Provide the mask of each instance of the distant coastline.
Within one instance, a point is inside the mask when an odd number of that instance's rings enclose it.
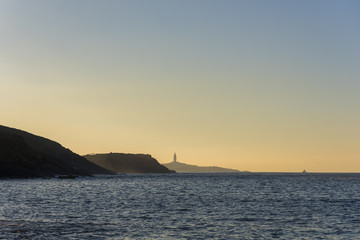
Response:
[[[176,171],[178,173],[233,173],[248,172],[246,171],[241,171],[234,169],[218,167],[219,166],[200,166],[182,163],[180,162],[173,161],[173,162],[162,164],[163,165],[169,169],[172,170]]]

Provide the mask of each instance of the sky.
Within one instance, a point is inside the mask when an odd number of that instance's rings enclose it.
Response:
[[[18,128],[56,141],[79,154],[115,152],[152,154],[160,163],[170,162],[175,151],[179,162],[207,166],[219,166],[257,172],[298,172],[304,170],[316,172],[360,172],[360,2],[356,0],[328,1],[298,0],[222,0],[127,0],[111,1],[77,0],[0,0],[0,125]]]

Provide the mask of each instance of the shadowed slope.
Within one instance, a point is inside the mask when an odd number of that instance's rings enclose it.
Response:
[[[53,177],[56,175],[72,175],[87,176],[93,174],[112,174],[112,172],[94,164],[82,157],[63,147],[58,143],[45,138],[41,137],[16,129],[0,126],[0,177],[11,178],[45,177]]]
[[[175,171],[172,171],[160,164],[159,164],[157,160],[151,157],[151,155],[143,154],[135,154],[113,153],[106,154],[99,154],[85,155],[84,157],[98,165],[113,171],[120,173],[172,173]]]

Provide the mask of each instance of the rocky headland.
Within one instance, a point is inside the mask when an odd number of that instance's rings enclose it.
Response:
[[[108,153],[104,154],[91,154],[83,156],[90,161],[100,166],[115,172],[120,173],[174,173],[175,171],[170,170],[166,167],[162,165],[154,158],[150,155],[146,154],[136,154],[114,153]]]
[[[0,178],[36,178],[40,177],[45,178],[60,176],[64,178],[72,178],[76,176],[90,176],[94,174],[114,174],[114,172],[103,168],[89,161],[83,157],[74,153],[70,150],[65,148],[58,143],[48,139],[20,130],[3,126],[0,125]]]

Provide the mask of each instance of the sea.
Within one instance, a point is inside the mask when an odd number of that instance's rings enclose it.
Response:
[[[101,176],[70,179],[46,179],[0,180],[0,239],[180,239],[360,239],[360,174],[288,173],[255,173],[179,174],[122,174],[111,176]]]

